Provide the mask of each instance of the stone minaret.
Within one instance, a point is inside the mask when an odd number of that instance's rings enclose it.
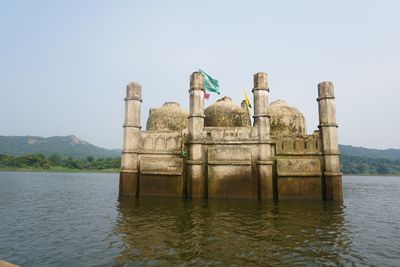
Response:
[[[140,84],[133,82],[128,84],[126,92],[125,105],[124,133],[123,148],[121,161],[120,184],[120,195],[129,196],[137,196],[138,192],[138,160],[139,138],[141,126],[140,127],[141,98],[141,93],[142,89]]]
[[[338,126],[336,122],[335,98],[334,96],[333,83],[329,81],[318,83],[318,93],[319,121],[320,136],[322,145],[323,163],[323,179],[322,181],[324,198],[328,200],[342,200],[342,177],[340,171],[339,152],[337,128]]]
[[[272,166],[271,155],[270,132],[270,127],[269,116],[267,115],[268,105],[268,97],[269,91],[267,77],[267,73],[260,72],[255,74],[254,75],[254,87],[252,91],[254,98],[254,126],[257,128],[260,142],[259,149],[259,155],[257,163],[259,176],[259,198],[273,199],[273,189]]]
[[[189,89],[190,97],[189,126],[189,151],[188,168],[187,191],[188,197],[197,198],[202,198],[206,197],[206,181],[204,169],[205,169],[202,154],[202,146],[200,141],[203,137],[204,119],[204,82],[203,75],[199,72],[194,72],[190,78],[190,91]]]

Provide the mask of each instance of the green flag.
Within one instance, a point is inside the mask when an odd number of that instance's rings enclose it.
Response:
[[[202,74],[204,78],[204,86],[205,90],[210,92],[214,92],[218,94],[220,94],[219,83],[218,85],[218,80],[217,80],[213,78],[203,71],[199,69],[199,72],[202,73]]]

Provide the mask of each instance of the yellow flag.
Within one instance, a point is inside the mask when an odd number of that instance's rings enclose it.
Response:
[[[249,98],[246,91],[244,91],[246,104],[248,107],[248,108],[252,108],[252,106],[250,102]]]

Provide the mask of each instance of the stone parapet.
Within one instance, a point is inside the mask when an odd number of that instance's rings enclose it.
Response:
[[[275,142],[275,151],[276,155],[300,155],[305,154],[303,155],[313,154],[320,155],[321,151],[321,146],[320,142],[319,135],[314,134],[301,137],[277,137],[277,139],[272,138],[272,141]]]

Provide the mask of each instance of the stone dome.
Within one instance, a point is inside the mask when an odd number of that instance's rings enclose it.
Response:
[[[221,127],[237,127],[250,126],[250,120],[248,115],[245,109],[238,106],[233,103],[231,98],[225,96],[217,101],[217,102],[211,105],[204,110],[205,118],[204,126]]]
[[[271,103],[268,108],[268,114],[270,118],[271,135],[295,135],[300,136],[306,134],[306,123],[305,119],[303,115],[297,108],[289,106],[284,100],[278,100]]]
[[[183,109],[178,103],[174,102],[166,102],[159,108],[154,109],[150,109],[149,113],[149,117],[146,126],[146,130],[153,131],[163,131],[176,130],[180,130],[184,129],[188,127],[188,112]]]

